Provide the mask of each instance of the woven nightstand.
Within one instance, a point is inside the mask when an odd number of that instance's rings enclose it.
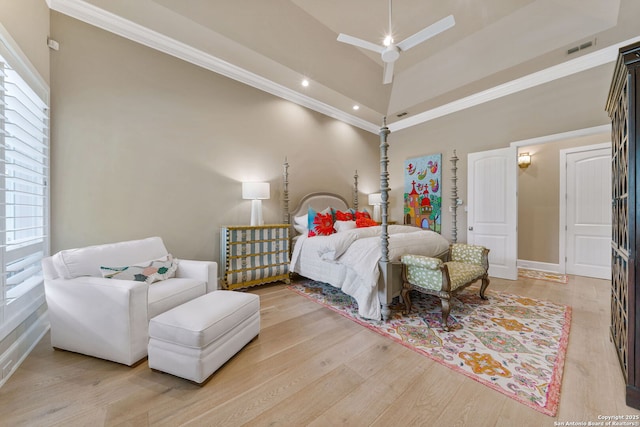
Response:
[[[275,224],[259,226],[229,226],[221,228],[221,266],[224,270],[222,280],[222,288],[231,290],[279,281],[290,282],[289,275],[289,224]]]

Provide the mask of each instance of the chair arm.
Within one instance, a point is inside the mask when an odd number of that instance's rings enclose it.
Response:
[[[206,261],[186,260],[180,259],[178,265],[176,272],[176,277],[181,278],[188,278],[200,280],[206,282],[207,293],[209,293],[219,289],[217,267],[217,263],[213,261]]]
[[[93,356],[128,365],[133,364],[146,356],[147,352],[148,328],[147,311],[148,301],[147,297],[148,285],[143,282],[109,279],[97,277],[80,277],[68,280],[62,279],[45,280],[45,291],[51,328],[51,342],[53,347]]]
[[[488,256],[489,250],[483,246],[460,243],[451,245],[450,250],[450,260],[454,261],[483,266],[486,269],[488,269]]]
[[[403,264],[403,278],[405,288],[408,284],[435,291],[440,291],[443,287],[443,283],[445,280],[446,268],[441,259],[418,255],[406,255],[400,258]]]
[[[433,270],[440,270],[441,266],[443,265],[443,261],[441,259],[419,255],[405,255],[401,257],[401,262],[407,266],[427,268]]]

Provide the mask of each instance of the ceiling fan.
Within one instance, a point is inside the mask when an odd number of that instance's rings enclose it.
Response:
[[[383,84],[387,84],[392,83],[394,63],[399,57],[401,52],[408,50],[455,25],[455,21],[452,14],[419,31],[411,36],[396,44],[392,37],[392,0],[389,0],[389,31],[385,38],[382,46],[351,36],[340,33],[337,39],[338,41],[379,53],[384,63]]]

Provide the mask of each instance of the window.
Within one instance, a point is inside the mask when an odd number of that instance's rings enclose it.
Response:
[[[12,48],[13,42],[7,42],[5,34],[0,33],[0,129],[0,306],[0,340],[43,302],[43,280],[41,260],[48,252],[49,243],[48,230],[48,171],[49,145],[48,88],[40,83],[38,74],[33,72],[31,64]]]

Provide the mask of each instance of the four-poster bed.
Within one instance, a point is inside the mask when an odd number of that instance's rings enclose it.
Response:
[[[283,174],[284,223],[292,224],[298,233],[294,240],[290,271],[311,279],[330,284],[341,289],[357,301],[360,315],[367,318],[388,320],[390,313],[390,305],[395,297],[399,296],[403,286],[401,256],[409,253],[434,257],[445,258],[450,243],[438,233],[407,225],[390,225],[388,212],[389,202],[388,144],[387,139],[390,132],[385,122],[380,130],[380,163],[381,225],[373,227],[358,228],[354,225],[344,232],[340,230],[330,235],[308,236],[305,227],[309,220],[307,216],[310,208],[318,212],[329,209],[334,212],[351,210],[348,203],[342,196],[328,192],[313,193],[303,197],[294,210],[289,212],[289,199],[288,164],[285,158]],[[353,212],[358,210],[357,170],[354,176]]]

